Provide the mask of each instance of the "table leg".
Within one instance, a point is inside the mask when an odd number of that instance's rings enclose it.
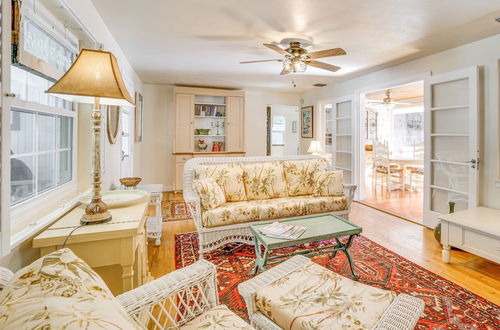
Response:
[[[266,270],[265,264],[266,264],[268,257],[268,249],[266,248],[265,247],[264,252],[262,255],[261,252],[260,245],[257,237],[255,235],[254,237],[254,242],[256,259],[254,269],[253,267],[252,276],[256,275],[259,269],[263,272]]]
[[[355,280],[357,280],[361,277],[355,272],[355,268],[354,263],[352,259],[352,257],[349,251],[348,250],[352,244],[355,235],[350,235],[347,243],[343,244],[343,246],[342,251],[345,253],[348,260],[350,266],[351,272]]]
[[[450,263],[451,254],[450,253],[450,246],[448,245],[443,245],[442,254],[442,259],[444,263]]]

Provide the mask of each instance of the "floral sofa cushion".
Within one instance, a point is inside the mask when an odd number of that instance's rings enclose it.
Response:
[[[179,329],[184,330],[205,329],[216,330],[224,330],[229,329],[248,330],[255,329],[252,327],[242,319],[231,311],[224,305],[218,305],[187,323]]]
[[[308,160],[295,160],[283,161],[283,165],[289,196],[311,195],[313,193],[314,177],[316,172],[322,171],[326,171],[328,167],[326,159],[310,159]]]
[[[122,306],[114,297],[102,279],[84,262],[80,259],[69,249],[62,249],[51,253],[37,260],[30,265],[18,271],[9,282],[0,294],[0,329],[78,329],[82,328],[91,329],[141,329],[138,325],[131,319]]]
[[[195,179],[213,178],[219,185],[222,189],[228,202],[232,202],[245,201],[247,198],[243,181],[243,170],[240,163],[227,163],[229,164],[201,165],[197,166],[195,173]]]
[[[282,162],[278,161],[273,162],[264,162],[247,164],[243,164],[243,179],[248,200],[258,200],[275,198],[288,197]]]
[[[321,213],[339,211],[347,209],[347,199],[345,196],[337,197],[315,197],[311,195],[310,196],[288,197],[272,199],[227,203],[217,208],[203,212],[202,217],[203,226],[209,228],[241,223],[262,220],[267,220]]]
[[[206,179],[194,180],[193,183],[193,188],[196,193],[200,196],[200,200],[202,207],[206,210],[210,210],[218,207],[226,203],[225,195],[220,187],[217,183],[213,178],[204,178]]]
[[[315,173],[314,180],[313,191],[313,195],[317,197],[338,196],[343,196],[343,171],[339,170],[340,171],[322,171]]]
[[[288,275],[269,285],[258,290],[255,296],[255,303],[260,312],[284,329],[372,329],[395,298],[395,292],[372,287],[349,279],[335,273],[321,266],[311,262],[294,271]]]

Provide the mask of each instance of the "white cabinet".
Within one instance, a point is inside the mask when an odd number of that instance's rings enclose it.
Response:
[[[227,97],[227,151],[232,152],[236,152],[244,150],[244,101],[243,97]]]
[[[176,93],[175,97],[176,123],[175,145],[174,152],[192,152],[194,143],[193,131],[194,129],[194,118],[193,120],[194,112],[193,113],[194,105],[194,95],[190,94]]]

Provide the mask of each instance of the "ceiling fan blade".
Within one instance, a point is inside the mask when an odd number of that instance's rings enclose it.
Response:
[[[411,103],[396,102],[393,101],[392,103],[399,105],[411,105]]]
[[[239,63],[242,64],[255,63],[266,62],[273,62],[278,61],[276,62],[281,62],[284,60],[282,59],[271,59],[267,60],[262,60],[248,61],[244,61]]]
[[[291,55],[283,49],[277,46],[278,45],[270,44],[262,44],[266,47],[278,53],[286,56]]]
[[[333,48],[335,49],[330,49],[318,51],[313,52],[309,53],[310,58],[313,59],[328,57],[344,55],[346,55],[346,52],[341,48]]]
[[[333,65],[317,61],[313,60],[309,62],[308,65],[326,70],[330,71],[335,72],[341,69],[340,67]]]
[[[370,103],[381,104],[385,103],[383,101],[371,100],[365,100],[366,103]]]

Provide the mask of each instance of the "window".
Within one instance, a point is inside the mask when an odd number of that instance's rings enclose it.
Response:
[[[11,139],[11,205],[15,205],[44,193],[73,179],[73,163],[74,141],[73,136],[75,112],[72,103],[44,93],[52,83],[48,80],[40,77],[19,67],[12,66],[11,75],[12,90],[16,96],[12,101],[10,117]]]
[[[273,116],[272,119],[271,140],[271,144],[274,145],[284,145],[285,143],[285,117],[283,116]]]

